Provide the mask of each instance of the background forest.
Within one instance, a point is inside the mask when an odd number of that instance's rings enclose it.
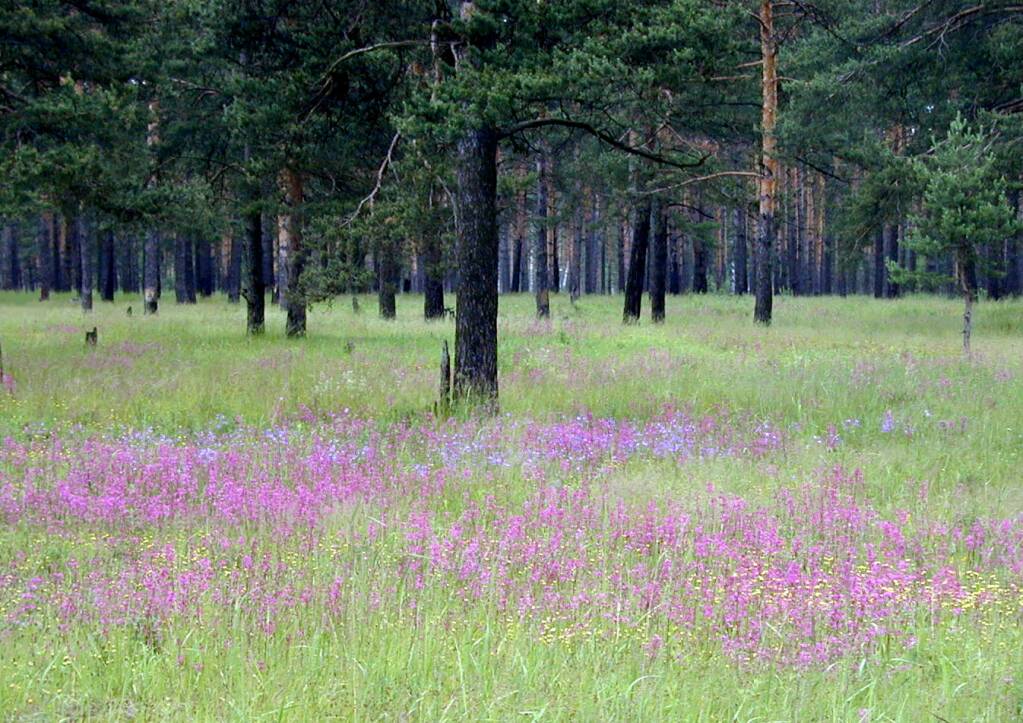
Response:
[[[1023,714],[1023,4],[994,0],[0,0],[0,718],[15,720],[620,720],[1007,721]]]
[[[180,1],[171,3],[37,0],[3,5],[0,59],[3,242],[0,246],[0,284],[5,289],[73,290],[88,310],[95,291],[108,302],[117,290],[144,295],[144,310],[154,313],[171,288],[178,304],[221,291],[232,301],[247,300],[249,332],[262,330],[265,291],[286,310],[288,335],[304,334],[306,306],[347,293],[377,290],[381,316],[393,317],[395,293],[424,292],[426,318],[444,314],[444,294],[461,286],[464,306],[492,327],[497,292],[533,292],[539,317],[548,314],[548,294],[625,293],[625,321],[640,317],[643,291],[649,291],[652,319],[662,319],[665,293],[755,293],[757,321],[770,323],[772,293],[894,296],[916,289],[998,298],[1023,290],[1019,227],[1021,158],[1019,150],[1023,44],[1019,6],[1007,1],[753,1],[373,2]],[[466,351],[493,347],[492,333],[472,328],[466,320],[455,384],[492,391],[497,382]]]

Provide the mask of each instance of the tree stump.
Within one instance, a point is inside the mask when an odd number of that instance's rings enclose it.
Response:
[[[439,394],[439,398],[435,408],[436,416],[440,417],[449,415],[451,403],[451,363],[448,343],[445,339],[442,343],[442,349],[440,365]]]

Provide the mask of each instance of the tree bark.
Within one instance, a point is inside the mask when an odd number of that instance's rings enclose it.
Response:
[[[185,259],[187,252],[184,235],[179,233],[174,236],[174,278],[175,300],[177,304],[184,304],[187,300],[186,284]]]
[[[1006,238],[1005,242],[1006,274],[1004,289],[1006,294],[1013,296],[1019,296],[1023,291],[1023,250],[1023,245],[1021,241],[1023,233],[1019,232]],[[1017,188],[1011,191],[1010,199],[1012,206],[1016,211],[1017,219],[1023,223],[1023,195]]]
[[[582,291],[583,259],[583,217],[584,209],[581,204],[575,208],[573,216],[572,239],[569,257],[568,284],[571,302],[577,301]]]
[[[20,273],[17,240],[14,224],[9,223],[2,226],[2,240],[0,240],[0,288],[7,290],[13,290],[20,287]]]
[[[257,210],[250,209],[246,216],[246,240],[248,247],[248,263],[246,269],[246,284],[245,293],[247,322],[246,326],[247,334],[255,336],[263,334],[265,330],[265,275],[263,225],[262,214]]]
[[[282,217],[283,227],[287,243],[287,295],[282,294],[281,303],[287,312],[286,329],[286,336],[291,337],[305,336],[306,330],[306,304],[301,286],[305,260],[305,252],[302,241],[302,224],[301,205],[304,199],[303,179],[298,171],[286,167],[281,173],[281,181],[287,213]],[[282,237],[282,247],[285,245]]]
[[[603,277],[600,228],[602,223],[600,194],[588,189],[589,205],[590,214],[584,230],[586,247],[584,271],[585,281],[584,292],[590,294],[603,292],[602,283]]]
[[[274,218],[268,214],[261,213],[261,235],[262,245],[263,271],[262,275],[264,290],[270,289],[274,289],[276,282],[274,264],[274,241],[275,237],[274,228]]]
[[[537,158],[536,164],[537,174],[537,189],[536,208],[537,224],[533,252],[533,288],[535,300],[537,318],[546,318],[550,317],[549,292],[548,251],[548,186],[546,176],[546,153],[540,153]]]
[[[963,348],[964,354],[969,355],[971,350],[972,322],[973,307],[976,297],[976,269],[972,259],[961,259],[958,264],[959,270],[959,278],[964,300],[963,329]]]
[[[149,314],[156,314],[158,309],[160,270],[160,240],[156,231],[148,231],[144,243],[143,277],[144,301],[144,313]]]
[[[52,289],[58,291],[70,291],[69,274],[67,268],[68,261],[64,248],[66,243],[63,232],[63,227],[55,215],[50,224],[51,230],[51,277]]]
[[[195,255],[194,264],[196,280],[196,290],[198,295],[205,297],[211,296],[213,292],[213,276],[211,250],[211,245],[207,236],[200,236],[195,242]]]
[[[454,394],[456,398],[473,400],[496,412],[498,395],[497,360],[497,320],[498,308],[497,275],[498,249],[496,199],[497,173],[497,133],[490,127],[480,127],[466,131],[457,143],[458,218],[458,266],[460,274],[457,303],[455,353]]]
[[[637,323],[640,317],[650,231],[651,201],[647,197],[635,208],[635,219],[633,225],[633,234],[625,290],[623,323]]]
[[[79,240],[81,272],[80,300],[82,311],[91,313],[93,306],[93,239],[95,234],[93,224],[86,221],[83,214],[79,214],[74,222],[78,230],[77,236]]]
[[[773,251],[775,232],[776,187],[778,171],[775,130],[778,92],[777,65],[777,46],[774,30],[772,0],[762,0],[760,8],[762,66],[762,147],[761,178],[759,182],[759,213],[757,235],[757,263],[754,321],[768,326],[772,319],[773,295],[772,283],[773,269]]]
[[[667,276],[668,237],[667,231],[666,212],[660,200],[655,200],[652,205],[652,251],[651,276],[649,286],[650,290],[651,320],[655,323],[662,323],[665,318],[665,295]]]
[[[117,283],[115,238],[113,231],[108,230],[103,235],[100,257],[101,261],[101,300],[107,302],[113,302]]]
[[[39,285],[39,301],[49,300],[52,272],[50,266],[52,262],[51,246],[52,220],[52,215],[48,212],[41,215],[38,233],[38,240],[37,269]]]
[[[422,259],[424,268],[424,318],[430,320],[443,318],[445,313],[444,288],[444,274],[443,253],[438,239],[431,236],[424,240],[423,255]],[[514,275],[511,283],[515,283]]]
[[[733,212],[735,230],[733,244],[733,273],[734,277],[733,286],[733,292],[738,295],[747,293],[748,274],[747,263],[747,215],[742,208],[736,207]]]
[[[882,234],[882,293],[885,298],[894,298],[899,296],[900,292],[899,286],[891,280],[887,266],[887,262],[898,263],[899,246],[897,234],[899,229],[895,224],[887,223],[883,225]]]
[[[227,254],[227,284],[226,289],[229,303],[239,303],[241,291],[242,259],[242,245],[235,232],[229,232],[227,240],[228,245]]]
[[[386,239],[381,245],[379,256],[378,273],[378,299],[379,311],[381,318],[389,320],[396,318],[396,295],[400,279],[400,265],[398,261],[398,250],[395,242]]]
[[[547,209],[546,216],[547,262],[548,277],[547,288],[549,292],[559,293],[561,278],[560,259],[558,251],[558,226],[556,220],[557,211],[556,204],[556,191],[554,183],[553,160],[548,158],[546,164],[546,191]]]

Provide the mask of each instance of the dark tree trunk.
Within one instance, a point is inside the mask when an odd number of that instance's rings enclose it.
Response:
[[[634,323],[639,320],[641,313],[641,307],[650,231],[651,202],[647,198],[636,207],[631,248],[630,253],[628,274],[625,286],[625,293],[623,317],[624,323]]]
[[[887,265],[887,262],[897,263],[899,254],[898,227],[894,224],[887,223],[883,226],[882,235],[882,251],[883,255],[882,270],[882,289],[884,298],[894,298],[900,296],[900,287],[891,280]]]
[[[513,293],[519,293],[521,289],[521,279],[523,272],[522,266],[524,239],[517,235],[512,243],[513,247],[512,252],[512,264],[510,282],[510,291]]]
[[[1005,242],[1006,274],[1004,286],[1006,295],[1019,296],[1023,291],[1023,232],[1018,232],[1014,235],[1006,238]],[[1023,194],[1016,188],[1011,193],[1010,199],[1018,220],[1023,221]]]
[[[734,211],[734,223],[735,229],[733,255],[734,265],[734,279],[733,290],[736,295],[744,295],[747,291],[747,215],[743,209],[737,207]]]
[[[285,217],[288,251],[287,269],[288,287],[287,297],[282,297],[282,304],[287,311],[286,336],[291,337],[305,336],[306,330],[306,304],[302,287],[302,275],[305,264],[305,250],[303,245],[302,213],[301,208],[304,198],[303,179],[297,171],[286,167],[282,173],[282,184],[288,213]]]
[[[499,229],[499,293],[506,293],[510,290],[511,261],[510,257],[512,242],[511,238],[512,229],[506,224]]]
[[[874,238],[873,253],[873,294],[875,298],[883,298],[885,295],[885,287],[887,275],[884,261],[885,257],[884,249],[885,245],[884,240],[885,235],[883,229],[878,231]]]
[[[757,323],[767,325],[771,324],[773,301],[772,277],[773,269],[773,258],[774,216],[770,209],[764,210],[762,206],[758,220],[756,250],[755,319]]]
[[[238,238],[236,233],[232,232],[229,236],[228,242],[229,246],[228,251],[228,267],[226,271],[227,279],[226,289],[229,303],[240,303],[243,248],[243,244]]]
[[[195,304],[197,300],[196,285],[196,278],[194,260],[194,243],[192,237],[189,235],[184,237],[183,243],[184,247],[183,267],[185,278],[184,277],[185,293],[185,302],[191,304]]]
[[[212,295],[214,289],[212,256],[211,245],[208,237],[202,235],[195,242],[195,261],[196,289],[198,294],[204,297],[208,297]]]
[[[187,252],[185,242],[185,236],[179,233],[175,235],[174,244],[174,263],[175,299],[176,303],[181,304],[186,303],[187,297],[185,271],[185,259]]]
[[[786,264],[787,268],[786,273],[788,289],[794,296],[802,292],[799,286],[799,236],[798,229],[799,225],[798,188],[793,182],[790,186],[791,203],[786,203]]]
[[[54,254],[54,262],[60,269],[53,272],[54,276],[59,282],[59,290],[69,292],[78,285],[77,253],[77,246],[74,245],[73,234],[68,224],[58,214],[51,214],[49,223],[54,246],[56,250]]]
[[[393,241],[387,240],[382,243],[379,254],[378,273],[378,298],[379,312],[382,319],[396,319],[396,295],[400,279],[400,266],[398,260],[398,249]]]
[[[549,295],[549,275],[547,259],[548,245],[547,236],[548,206],[546,174],[546,157],[542,152],[537,158],[536,164],[537,170],[537,189],[536,208],[537,224],[533,252],[534,269],[533,280],[533,291],[535,296],[536,314],[538,318],[546,318],[550,316]]]
[[[274,230],[273,217],[268,214],[260,214],[261,220],[262,260],[262,275],[264,290],[274,288],[276,283],[274,267]]]
[[[778,43],[774,35],[773,6],[771,0],[761,0],[759,18],[761,27],[762,111],[762,143],[761,178],[759,182],[759,209],[757,233],[755,301],[754,322],[767,325],[772,321],[773,291],[772,284],[773,270],[773,251],[775,236],[776,185],[779,173],[779,165],[775,153],[776,145],[775,130],[778,99],[777,62]]]
[[[51,266],[52,260],[51,248],[52,216],[47,213],[41,216],[38,234],[37,272],[39,287],[39,300],[44,301],[49,299],[52,274]]]
[[[700,294],[705,294],[709,291],[708,276],[708,260],[709,250],[707,247],[707,240],[698,234],[692,234],[693,260],[693,273],[692,292]]]
[[[964,300],[963,331],[963,352],[968,355],[971,351],[972,319],[973,306],[976,300],[977,280],[977,272],[976,267],[972,259],[960,259],[958,264],[959,270],[959,282]]]
[[[625,256],[626,228],[624,223],[618,223],[618,237],[616,247],[616,280],[615,291],[619,293],[623,292],[626,286],[626,263]]]
[[[994,242],[988,246],[986,254],[986,265],[987,269],[986,284],[988,297],[992,300],[998,300],[1002,298],[1006,266],[1005,249],[1007,245],[1007,240],[1002,242]]]
[[[143,276],[144,310],[145,314],[156,314],[158,309],[160,278],[160,239],[157,231],[147,231],[144,243]]]
[[[265,333],[265,273],[263,253],[265,249],[262,216],[258,210],[252,210],[246,215],[246,240],[248,247],[248,263],[246,269],[246,287],[245,291],[247,318],[247,334],[258,335]]]
[[[569,251],[567,283],[571,301],[577,301],[582,291],[583,261],[583,209],[581,205],[574,209],[571,242]]]
[[[117,283],[115,238],[113,232],[108,230],[103,235],[100,257],[101,269],[101,300],[107,302],[113,302]]]
[[[497,166],[496,162],[497,136],[493,129],[484,127],[468,131],[460,139],[457,146],[457,167],[459,222],[458,227],[458,266],[460,277],[457,300],[454,387],[455,398],[469,398],[483,402],[496,412],[498,392],[497,363],[497,318],[498,308],[497,275],[498,250],[496,204]]]
[[[553,224],[553,213],[548,215],[549,224],[548,231],[548,257],[550,260],[548,267],[548,290],[555,293],[560,293],[560,280],[561,276],[560,263],[560,255],[558,249],[558,227]]]
[[[93,224],[86,221],[82,214],[76,217],[75,224],[78,230],[77,236],[79,240],[81,271],[80,301],[82,310],[86,312],[91,312],[93,307],[93,239],[95,235]]]
[[[678,235],[669,233],[668,246],[669,250],[668,273],[668,293],[675,295],[681,294],[682,290],[682,274],[681,253]]]
[[[70,291],[68,276],[65,269],[64,253],[61,251],[65,243],[62,231],[62,225],[54,219],[50,222],[51,232],[51,281],[53,290],[62,291]]]
[[[81,287],[81,248],[80,229],[74,218],[60,217],[56,222],[62,227],[67,251],[67,266],[68,270],[67,281],[70,290],[77,294]]]
[[[442,251],[438,238],[431,237],[424,240],[423,255],[422,259],[424,268],[424,317],[428,320],[443,318],[445,310],[444,293],[444,268]],[[511,283],[515,283],[515,274]]]
[[[603,291],[602,284],[603,279],[601,237],[600,230],[602,222],[601,213],[601,199],[599,194],[591,192],[591,214],[587,226],[584,230],[586,247],[584,272],[585,276],[585,293],[599,293]]]
[[[7,290],[13,290],[21,287],[20,261],[18,251],[18,242],[16,230],[14,224],[4,224],[2,231],[2,242],[0,242],[0,288]]]
[[[120,268],[117,275],[120,283],[120,288],[123,293],[130,294],[139,292],[139,278],[138,249],[135,236],[126,236],[121,238]]]
[[[650,291],[651,319],[654,323],[663,322],[665,317],[665,297],[667,274],[668,238],[666,212],[659,199],[652,204],[652,239]]]

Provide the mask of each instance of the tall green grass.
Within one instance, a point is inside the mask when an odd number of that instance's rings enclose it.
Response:
[[[350,608],[343,624],[325,628],[316,608],[291,617],[273,637],[263,637],[229,619],[208,625],[183,620],[155,647],[143,630],[17,631],[0,640],[0,712],[18,720],[725,720],[758,721],[1007,720],[1023,717],[1023,642],[1018,613],[979,627],[918,623],[919,644],[909,652],[879,651],[820,670],[744,670],[717,654],[713,641],[696,642],[682,655],[648,657],[635,640],[541,640],[476,606],[457,627],[447,627],[450,600],[439,594],[414,613]],[[536,322],[528,295],[501,297],[500,342],[501,412],[515,418],[543,418],[582,413],[605,417],[646,417],[667,404],[704,412],[721,407],[774,420],[793,440],[786,453],[761,462],[717,460],[694,463],[681,479],[671,465],[653,462],[623,467],[612,481],[616,492],[633,501],[686,494],[693,484],[709,484],[757,500],[835,463],[863,469],[871,497],[882,508],[914,508],[920,481],[930,484],[929,513],[944,517],[1011,516],[1023,512],[1023,301],[987,302],[977,309],[973,359],[960,355],[959,303],[929,296],[896,300],[779,297],[770,329],[753,327],[749,299],[718,296],[669,298],[665,325],[621,326],[619,298],[586,297],[576,305],[555,296],[550,323]],[[0,436],[26,437],[56,429],[89,435],[147,428],[170,434],[309,419],[346,409],[384,424],[428,417],[435,395],[441,339],[453,340],[454,324],[421,320],[421,297],[400,296],[397,321],[382,321],[369,297],[356,316],[348,303],[313,308],[306,339],[285,340],[281,311],[271,308],[265,337],[245,338],[244,308],[216,299],[185,307],[165,302],[156,317],[143,317],[137,299],[121,299],[85,317],[66,295],[41,304],[26,295],[0,295],[0,344],[16,390],[0,396]],[[6,526],[0,533],[0,563],[29,548],[38,560],[88,554],[77,541]],[[372,555],[355,563],[351,587],[377,573]],[[334,557],[325,550],[311,574],[333,576]],[[98,349],[84,347],[84,330],[99,327]],[[501,479],[509,496],[523,494],[523,480]],[[832,429],[843,441],[832,450],[821,441]],[[884,431],[887,412],[897,427]],[[371,555],[394,553],[382,544]]]

